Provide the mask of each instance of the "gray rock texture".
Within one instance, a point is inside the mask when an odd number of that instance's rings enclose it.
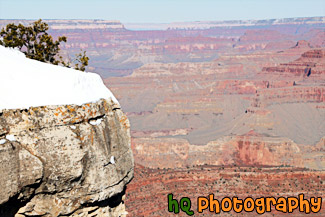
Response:
[[[126,184],[132,180],[134,162],[130,144],[130,127],[128,119],[121,110],[119,105],[110,100],[101,100],[96,103],[90,103],[79,106],[73,105],[32,107],[28,109],[0,110],[0,216],[7,217],[14,216],[18,217],[33,216],[126,216],[123,200]]]

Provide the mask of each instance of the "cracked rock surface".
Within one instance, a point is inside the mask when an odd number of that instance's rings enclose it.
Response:
[[[90,103],[79,106],[73,105],[32,107],[28,109],[4,110],[0,111],[0,217],[49,216],[125,216],[126,212],[123,201],[126,184],[132,179],[134,162],[130,144],[130,130],[129,121],[117,104],[110,100],[101,100],[96,103]]]

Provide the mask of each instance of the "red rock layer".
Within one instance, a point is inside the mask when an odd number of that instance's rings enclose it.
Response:
[[[211,141],[206,145],[198,146],[189,144],[187,140],[174,138],[134,138],[132,141],[132,147],[135,159],[138,163],[149,168],[180,168],[190,167],[198,165],[229,165],[252,166],[282,166],[280,165],[303,167],[304,165],[302,157],[303,153],[300,147],[292,141],[284,138],[267,137],[254,132],[250,132],[241,136],[233,136],[223,137],[215,141]]]
[[[294,86],[292,87],[284,88],[266,89],[260,90],[256,95],[255,99],[252,104],[253,107],[265,107],[273,104],[290,103],[309,103],[307,102],[321,103],[325,102],[325,87],[320,86],[316,87],[301,86]]]
[[[290,63],[284,63],[279,65],[275,67],[267,67],[263,68],[262,73],[262,74],[271,75],[279,75],[284,78],[288,77],[296,76],[316,78],[324,78],[320,76],[324,76],[325,72],[325,50],[319,50],[321,49],[317,50],[314,50],[308,51],[302,54],[302,56],[298,59]]]
[[[136,164],[134,180],[128,186],[126,193],[126,206],[130,217],[155,216],[174,216],[174,214],[168,212],[167,194],[174,193],[174,198],[179,200],[183,197],[187,197],[191,198],[192,206],[196,216],[255,216],[259,215],[254,211],[254,213],[244,212],[238,214],[234,212],[215,214],[206,210],[201,215],[197,211],[197,197],[202,196],[206,197],[213,192],[216,199],[220,200],[225,197],[238,197],[243,199],[249,196],[255,198],[272,196],[276,198],[281,196],[285,197],[296,196],[301,193],[305,194],[305,198],[313,197],[323,197],[323,202],[322,206],[324,207],[325,172],[321,171],[317,172],[287,167],[272,167],[268,168],[254,167],[228,167],[206,166],[199,166],[180,169],[149,169]],[[282,213],[277,211],[272,207],[272,213],[266,213],[261,216],[293,216],[298,217],[307,215],[296,210],[292,213]],[[325,216],[325,211],[323,208],[318,214],[309,214],[309,216]],[[187,216],[185,213],[181,212],[178,216]]]

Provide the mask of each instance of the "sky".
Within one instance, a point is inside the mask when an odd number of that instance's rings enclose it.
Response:
[[[231,20],[264,19],[280,18],[303,17],[325,16],[325,0],[0,0],[0,19],[92,19],[119,20],[123,23],[162,23],[192,21],[208,21]]]

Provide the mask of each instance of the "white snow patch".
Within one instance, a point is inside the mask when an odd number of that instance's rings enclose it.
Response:
[[[69,127],[72,129],[76,129],[76,126],[73,125]]]
[[[91,120],[89,123],[94,126],[95,126],[99,125],[102,121],[102,119],[100,118],[96,120]]]
[[[5,109],[12,109],[25,108],[48,105],[58,105],[75,104],[80,105],[85,103],[96,102],[101,99],[111,99],[116,103],[118,103],[116,99],[111,92],[107,89],[99,75],[92,73],[83,72],[68,68],[38,61],[26,58],[24,54],[17,50],[0,46],[0,110]]]
[[[14,135],[6,135],[6,139],[12,142],[16,141],[16,139]]]
[[[5,144],[6,143],[6,139],[1,139],[0,141],[0,145]]]
[[[115,157],[113,156],[111,156],[110,161],[111,164],[115,164]]]

